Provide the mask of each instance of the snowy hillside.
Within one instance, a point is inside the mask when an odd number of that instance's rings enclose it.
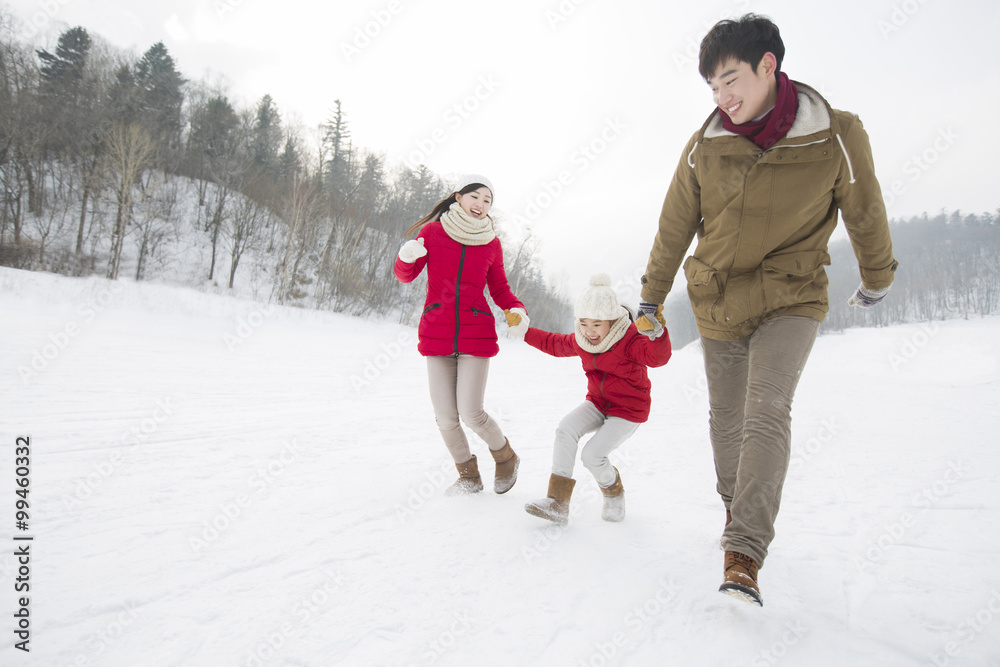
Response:
[[[455,473],[434,423],[414,330],[391,323],[276,307],[153,284],[77,279],[0,268],[0,439],[0,515],[0,612],[6,620],[0,664],[33,666],[498,665],[588,666],[1000,665],[999,499],[1000,318],[858,330],[819,338],[795,398],[793,459],[770,557],[759,575],[765,606],[759,609],[718,594],[723,556],[717,542],[724,522],[708,441],[706,393],[698,345],[678,350],[668,366],[653,371],[653,416],[614,458],[626,488],[627,518],[621,525],[602,522],[598,488],[581,465],[569,526],[557,527],[525,514],[523,503],[545,495],[554,429],[560,417],[583,399],[586,385],[577,360],[549,358],[517,341],[504,340],[491,368],[486,404],[522,458],[519,482],[506,496],[444,497]],[[30,437],[29,530],[15,530],[15,445],[19,436]],[[29,597],[30,654],[15,649],[21,596]],[[13,552],[30,543],[29,592],[15,592],[23,567]],[[489,459],[484,444],[474,442],[481,462]]]

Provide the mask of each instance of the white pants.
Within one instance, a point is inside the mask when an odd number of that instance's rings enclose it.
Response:
[[[582,449],[581,460],[584,465],[594,476],[600,486],[607,488],[616,482],[616,473],[608,458],[609,454],[616,449],[635,432],[640,424],[617,417],[608,417],[603,414],[589,401],[585,402],[565,416],[557,427],[554,446],[552,472],[557,475],[572,478],[579,441],[587,433],[596,432]]]

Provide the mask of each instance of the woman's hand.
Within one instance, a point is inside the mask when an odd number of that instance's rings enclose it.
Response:
[[[520,338],[525,335],[529,327],[529,319],[524,308],[512,308],[514,309],[504,310],[505,318],[509,327],[510,333],[516,337]]]
[[[406,263],[413,263],[418,259],[426,255],[427,251],[424,246],[424,238],[408,240],[400,249],[398,255],[399,259]]]

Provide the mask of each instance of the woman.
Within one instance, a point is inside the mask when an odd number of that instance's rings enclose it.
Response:
[[[427,267],[428,291],[418,330],[418,350],[427,360],[430,394],[437,424],[459,473],[459,479],[445,492],[449,495],[477,493],[483,489],[476,457],[471,451],[460,419],[487,444],[496,464],[494,492],[504,494],[515,484],[519,460],[499,426],[484,409],[483,404],[490,358],[498,353],[495,321],[484,294],[487,286],[495,303],[505,310],[508,325],[517,333],[528,330],[528,318],[523,305],[512,293],[504,270],[502,248],[489,213],[493,200],[493,186],[485,177],[473,175],[462,180],[454,192],[437,204],[432,211],[409,228],[408,233],[418,232],[415,239],[406,242],[400,250],[394,269],[396,277],[405,284],[412,281]]]

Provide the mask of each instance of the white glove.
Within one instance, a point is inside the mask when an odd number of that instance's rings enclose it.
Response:
[[[854,294],[848,301],[848,305],[853,306],[859,306],[863,308],[869,308],[881,302],[888,292],[889,287],[877,290],[866,289],[862,283],[858,288]]]
[[[509,332],[514,336],[521,339],[526,333],[529,327],[529,319],[524,309],[520,308],[514,308],[509,310],[504,311],[506,320],[509,327]]]
[[[400,260],[406,263],[413,263],[419,258],[426,255],[427,251],[424,246],[424,238],[421,238],[408,240],[399,251],[398,256]]]

